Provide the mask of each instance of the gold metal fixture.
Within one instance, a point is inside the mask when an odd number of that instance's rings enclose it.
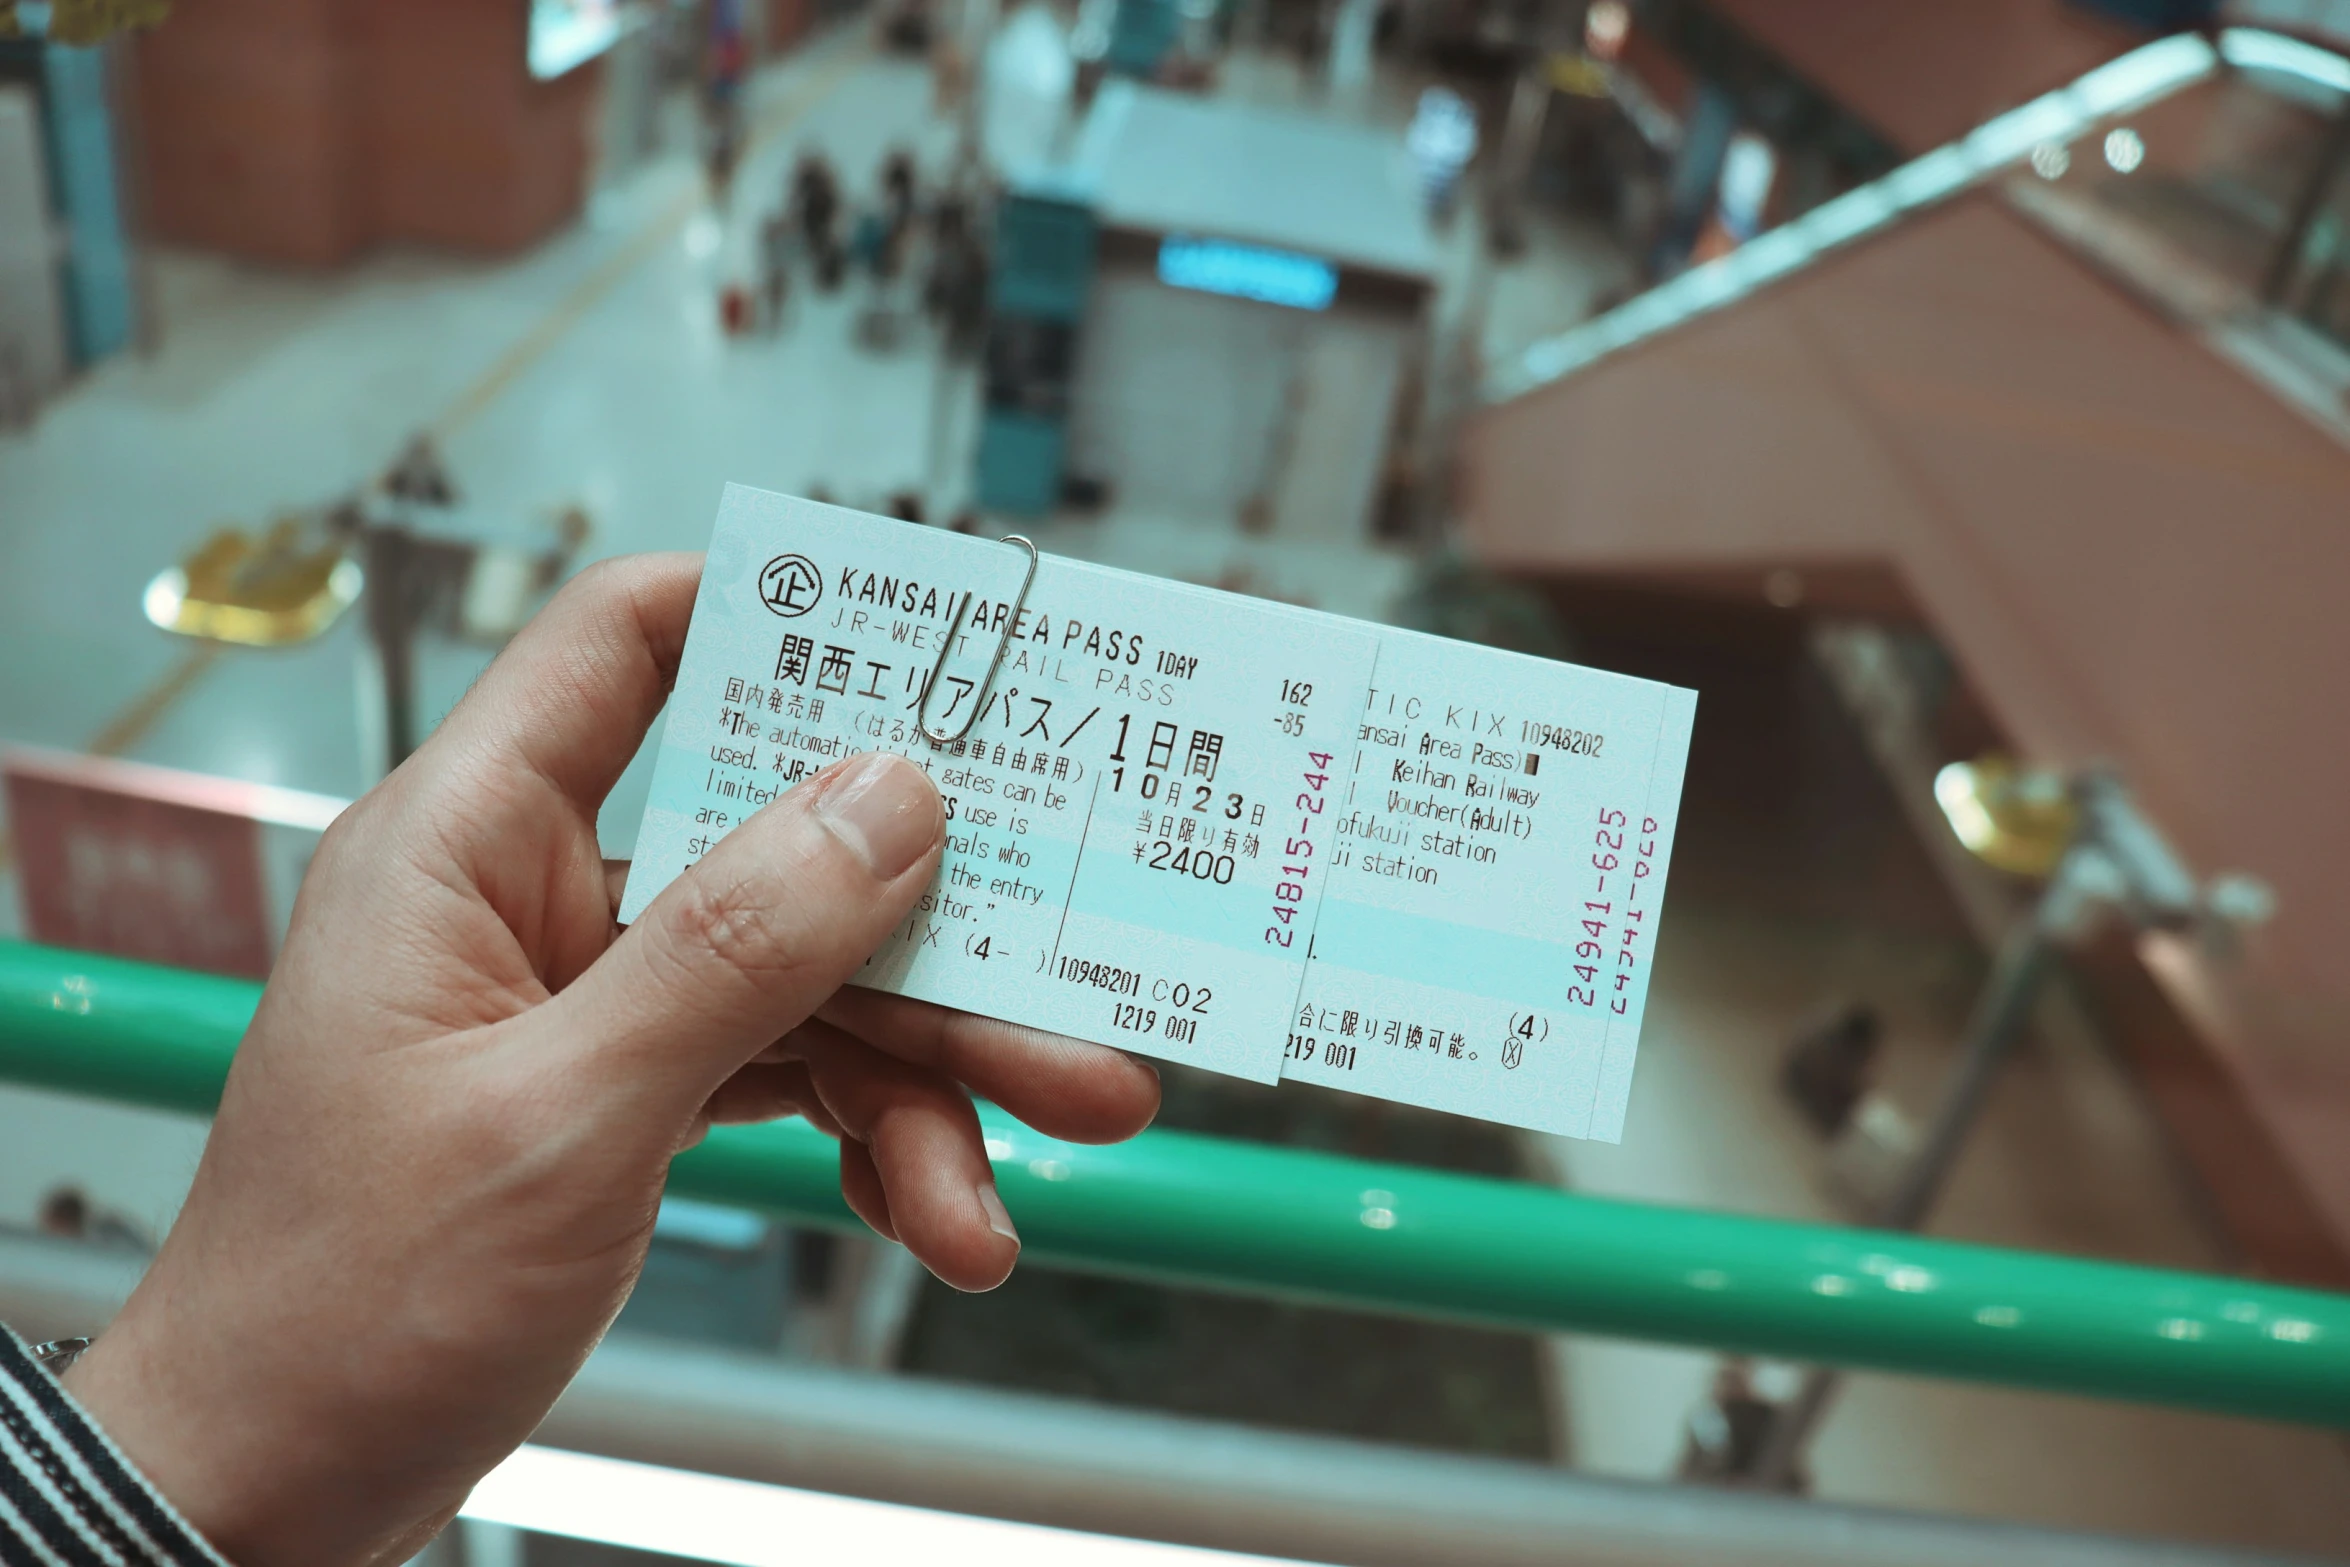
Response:
[[[178,634],[247,646],[282,646],[305,641],[325,631],[360,596],[364,574],[339,543],[308,528],[300,516],[284,516],[256,540],[235,527],[219,529],[179,565],[159,573],[144,590],[143,607],[152,624]]]
[[[2065,775],[2053,770],[2026,766],[2005,755],[1989,754],[1968,762],[1949,763],[1936,774],[1934,796],[1955,835],[1975,857],[2000,870],[2025,877],[2044,878],[2051,873],[2074,837],[2078,812]]]

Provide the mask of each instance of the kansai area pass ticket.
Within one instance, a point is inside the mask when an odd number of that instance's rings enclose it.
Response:
[[[1694,708],[1692,692],[1167,581],[733,485],[721,505],[621,910],[626,923],[733,826],[800,780],[859,750],[891,749],[924,765],[947,802],[947,847],[938,879],[855,982],[1261,1082],[1290,1077],[1536,1129],[1615,1140],[1622,1131]]]

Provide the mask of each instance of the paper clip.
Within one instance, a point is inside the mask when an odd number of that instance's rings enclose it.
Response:
[[[927,718],[928,703],[944,673],[944,666],[976,595],[967,589],[956,609],[936,663],[922,692],[917,708],[917,731],[935,746],[948,745],[964,738],[977,721],[988,700],[1018,618],[1037,571],[1039,554],[1031,539],[1017,534],[1006,536],[1001,542],[1019,546],[1027,552],[1027,569],[1018,592],[1008,609],[996,648],[984,678],[974,695],[974,705],[961,727],[950,733],[932,729]]]

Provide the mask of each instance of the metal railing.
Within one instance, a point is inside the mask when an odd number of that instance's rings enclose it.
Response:
[[[1001,1192],[1021,1226],[1028,1259],[1106,1273],[1532,1331],[1572,1331],[2062,1391],[2350,1429],[2350,1297],[2248,1281],[2049,1256],[1876,1232],[1592,1199],[1547,1188],[1159,1131],[1107,1148],[1052,1141],[990,1112],[983,1118]],[[259,994],[259,985],[24,944],[0,943],[0,1079],[194,1114],[211,1110]],[[854,1226],[838,1194],[834,1145],[801,1122],[720,1129],[674,1163],[670,1191],[821,1225]]]
[[[600,1342],[532,1437],[532,1444],[745,1480],[1054,1527],[1347,1567],[1902,1567],[1975,1567],[2005,1560],[2041,1567],[2316,1567],[2301,1557],[1578,1473],[1517,1459],[1369,1442],[999,1390],[936,1378],[853,1371],[619,1331]],[[83,1242],[0,1234],[0,1319],[36,1337],[99,1333],[139,1281],[144,1255]]]

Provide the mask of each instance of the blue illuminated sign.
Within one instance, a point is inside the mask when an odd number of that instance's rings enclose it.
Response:
[[[1167,285],[1308,310],[1323,310],[1333,301],[1337,285],[1337,272],[1333,265],[1306,255],[1219,240],[1172,235],[1162,241],[1158,255],[1158,277]]]

